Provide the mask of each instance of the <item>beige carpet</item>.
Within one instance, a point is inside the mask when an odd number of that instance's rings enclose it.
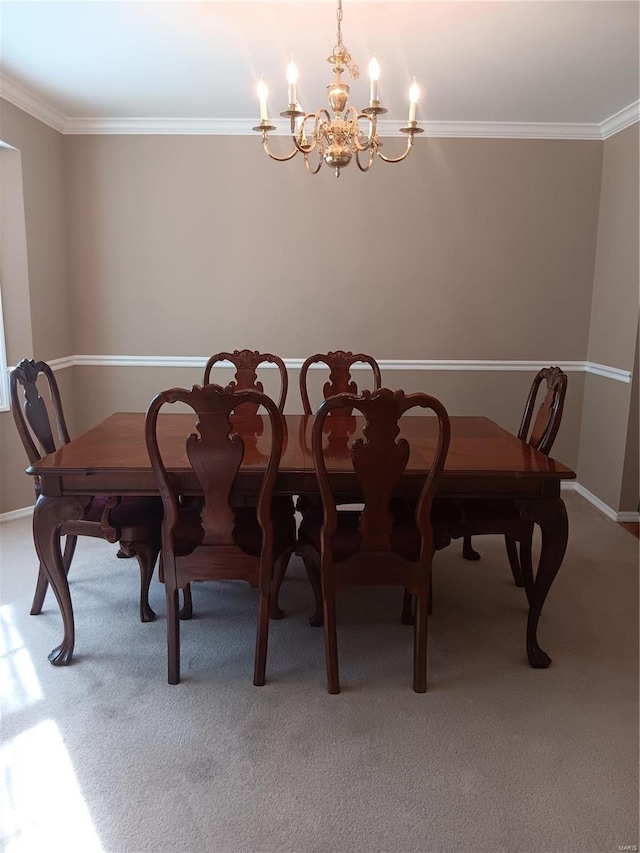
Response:
[[[38,618],[27,615],[36,569],[28,519],[0,526],[3,592],[3,850],[132,853],[173,851],[340,853],[479,851],[605,853],[638,843],[638,541],[574,494],[568,494],[571,544],[541,619],[539,642],[554,660],[548,671],[534,671],[525,664],[525,594],[513,586],[501,540],[490,536],[475,541],[484,558],[477,565],[461,560],[459,542],[436,557],[435,610],[429,624],[429,688],[424,696],[411,691],[411,630],[399,624],[400,592],[348,591],[341,602],[339,636],[342,694],[326,694],[321,630],[308,627],[311,596],[299,564],[281,590],[287,619],[272,624],[266,687],[251,685],[256,593],[243,584],[197,584],[194,595],[197,618],[182,627],[182,684],[167,686],[163,588],[154,580],[152,604],[159,614],[155,624],[137,622],[137,571],[133,561],[116,560],[114,548],[102,542],[80,541],[71,576],[77,627],[76,661],[68,668],[54,669],[45,657],[61,636],[61,621],[52,599]]]

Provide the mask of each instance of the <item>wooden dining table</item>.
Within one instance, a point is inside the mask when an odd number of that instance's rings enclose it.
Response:
[[[531,667],[548,668],[551,659],[538,645],[537,630],[542,608],[564,557],[568,536],[568,519],[560,491],[561,480],[575,478],[575,473],[563,464],[543,454],[487,418],[451,416],[451,443],[437,496],[457,500],[513,500],[522,516],[540,526],[541,547],[526,627],[526,651]],[[92,495],[159,495],[147,451],[144,434],[145,413],[116,413],[28,468],[26,472],[39,478],[40,492],[34,511],[33,529],[36,551],[57,600],[63,623],[63,641],[48,654],[51,664],[58,666],[70,664],[74,654],[75,632],[72,602],[62,558],[59,528],[63,521],[81,518]],[[312,415],[285,415],[285,439],[275,492],[282,495],[319,495],[311,451]],[[165,464],[178,492],[186,496],[201,494],[197,479],[189,463],[185,446],[186,436],[195,431],[194,415],[162,412],[158,422],[158,437]],[[417,496],[433,458],[437,435],[437,419],[426,416],[405,417],[400,421],[400,436],[408,440],[411,450],[408,464],[396,490],[398,495]],[[234,485],[234,496],[255,498],[269,453],[270,440],[268,420],[258,415],[247,419],[237,418],[233,429],[244,438],[244,457]],[[333,487],[344,494],[358,491],[350,459],[352,440],[362,436],[363,418],[329,418],[325,430],[327,468]]]

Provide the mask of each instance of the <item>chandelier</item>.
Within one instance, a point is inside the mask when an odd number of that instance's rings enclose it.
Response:
[[[263,148],[269,157],[280,162],[285,162],[302,153],[307,171],[316,175],[324,163],[334,169],[336,177],[340,176],[341,169],[349,165],[354,156],[359,169],[364,172],[369,170],[376,156],[388,163],[397,163],[405,159],[411,151],[415,134],[424,132],[416,122],[416,110],[420,92],[415,80],[410,89],[410,104],[408,125],[399,129],[408,136],[405,152],[394,158],[385,156],[380,150],[383,144],[378,135],[377,119],[388,111],[380,105],[378,89],[380,66],[374,56],[369,66],[370,86],[370,103],[359,113],[354,106],[347,106],[350,88],[341,75],[347,70],[352,79],[358,79],[359,71],[342,40],[341,25],[343,17],[342,0],[338,0],[337,15],[337,42],[327,60],[334,68],[334,78],[327,88],[329,104],[334,116],[324,107],[313,113],[304,112],[297,101],[296,87],[299,72],[292,59],[287,68],[289,108],[279,114],[289,119],[293,150],[284,156],[275,155],[269,148],[269,132],[277,128],[269,121],[267,109],[267,86],[261,77],[257,90],[260,106],[260,122],[253,130],[261,133]],[[310,161],[310,156],[315,150],[317,159],[314,165]]]

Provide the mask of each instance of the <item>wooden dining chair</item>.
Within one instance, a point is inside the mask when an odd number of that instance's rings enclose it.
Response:
[[[140,618],[142,622],[154,621],[155,614],[150,606],[148,597],[150,584],[160,547],[160,527],[162,512],[162,503],[158,497],[108,497],[92,495],[87,497],[87,502],[82,519],[65,521],[59,533],[66,536],[63,558],[64,570],[68,573],[79,536],[102,538],[112,543],[120,542],[119,557],[137,557],[140,571]],[[70,441],[59,390],[53,371],[46,362],[24,359],[10,371],[10,395],[13,418],[31,465]],[[40,565],[35,593],[30,612],[33,616],[41,613],[48,586],[46,575]],[[38,379],[46,383],[53,423],[46,403],[38,388]],[[35,482],[36,500],[40,494],[37,477]]]
[[[262,392],[208,384],[190,390],[178,388],[165,391],[154,398],[147,412],[145,434],[148,451],[164,507],[162,527],[161,578],[165,585],[167,616],[168,682],[176,685],[180,680],[180,664],[178,590],[187,588],[192,580],[245,580],[259,591],[256,644],[253,683],[258,686],[265,683],[270,598],[273,576],[278,564],[287,559],[295,545],[295,521],[292,512],[279,513],[272,499],[283,446],[283,419],[275,403]],[[193,432],[185,437],[185,452],[200,485],[204,499],[201,504],[180,504],[179,485],[165,467],[156,432],[158,416],[163,405],[185,403],[197,417]],[[270,431],[270,452],[255,506],[236,506],[232,500],[234,485],[245,454],[245,445],[240,435],[234,431],[232,413],[245,404],[264,408]]]
[[[351,376],[351,367],[355,364],[361,363],[370,365],[373,375],[373,385],[375,391],[381,387],[381,372],[376,360],[371,356],[361,353],[356,354],[338,350],[324,354],[318,353],[307,358],[301,367],[299,380],[300,386],[300,392],[304,414],[313,414],[309,396],[307,378],[309,368],[315,364],[325,364],[329,369],[330,373],[329,380],[323,385],[323,399],[327,398],[340,393],[358,394],[358,388]]]
[[[305,513],[298,534],[298,550],[310,570],[319,573],[321,582],[328,691],[333,694],[340,691],[339,681],[335,598],[337,590],[350,585],[397,585],[405,588],[417,600],[414,637],[413,688],[416,692],[426,692],[427,618],[432,561],[435,545],[431,508],[448,451],[450,436],[449,418],[442,402],[424,393],[408,394],[383,388],[358,395],[340,394],[326,399],[318,409],[312,432],[312,452],[322,503],[321,511]],[[424,481],[414,513],[398,513],[393,506],[393,495],[409,461],[411,449],[407,439],[399,438],[402,415],[415,408],[432,411],[438,420],[438,435],[433,455],[424,471]],[[364,438],[353,441],[350,453],[354,487],[359,488],[363,511],[338,509],[335,488],[327,473],[327,442],[323,440],[325,420],[334,414],[356,411],[365,417]]]
[[[277,355],[246,349],[229,352],[220,352],[208,358],[203,377],[203,385],[209,384],[213,367],[220,362],[231,362],[236,370],[234,380],[229,384],[237,390],[254,390],[264,393],[263,383],[258,380],[257,372],[261,365],[274,364],[279,371],[280,383],[280,391],[277,405],[279,412],[283,415],[288,391],[288,374],[283,360]],[[254,422],[256,434],[260,432],[263,422],[258,412],[258,405],[243,402],[236,410],[236,414]],[[278,504],[278,511],[283,514],[288,512],[293,516],[295,512],[294,499],[290,496],[279,495],[274,497],[274,504]],[[184,605],[181,612],[182,618],[190,618],[193,607],[191,589],[188,585],[184,590]],[[278,596],[277,591],[273,598],[271,616],[276,619],[283,618],[284,612],[278,607]],[[235,504],[245,506],[255,504],[255,497],[243,495],[233,498]],[[276,582],[278,590],[286,572],[288,561],[278,568],[279,576]]]
[[[378,364],[372,356],[362,353],[355,354],[350,351],[337,350],[324,353],[318,353],[307,358],[302,365],[299,378],[300,392],[304,415],[311,415],[313,411],[310,401],[308,383],[308,371],[313,365],[324,364],[329,370],[329,380],[322,386],[323,399],[342,393],[358,394],[358,387],[351,375],[351,369],[354,364],[365,364],[371,368],[373,383],[373,391],[381,388],[381,372]],[[317,511],[321,504],[319,496],[306,495],[297,497],[296,510],[303,516],[310,511]],[[356,503],[356,497],[351,493],[336,494],[336,502],[341,505]],[[304,418],[301,422],[301,445],[306,448],[306,424]],[[352,414],[348,410],[340,410],[340,419],[343,425]],[[311,624],[319,624],[320,619],[317,610],[311,620]]]
[[[517,586],[526,588],[529,595],[533,583],[531,557],[533,522],[521,519],[516,508],[508,501],[479,503],[467,501],[461,505],[462,518],[461,525],[468,531],[463,540],[463,556],[469,560],[479,560],[481,555],[473,548],[472,535],[504,533],[507,552],[512,573]],[[519,438],[546,455],[550,452],[560,427],[568,382],[566,374],[557,366],[550,366],[540,370],[535,377],[531,386],[518,432]],[[545,392],[534,420],[533,416],[540,390],[544,382]],[[516,546],[520,542],[520,553]]]
[[[204,372],[203,385],[209,384],[212,368],[218,363],[226,361],[232,363],[236,369],[235,376],[231,386],[238,390],[254,390],[264,393],[263,383],[257,379],[257,369],[263,364],[275,364],[279,372],[280,378],[280,393],[277,406],[280,413],[284,412],[288,388],[288,376],[285,364],[279,356],[246,349],[231,352],[219,352],[208,359]],[[257,405],[244,403],[241,411],[245,413],[257,412]]]

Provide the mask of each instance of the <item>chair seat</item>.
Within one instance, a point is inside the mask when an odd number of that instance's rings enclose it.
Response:
[[[337,511],[337,528],[333,537],[333,558],[336,563],[346,560],[360,549],[360,538],[359,525],[361,513],[357,511]],[[409,514],[394,517],[391,539],[392,550],[398,553],[406,560],[417,561],[420,555],[421,537],[414,518]],[[320,534],[323,521],[323,510],[309,510],[303,517],[298,533],[298,543],[303,546],[310,545],[319,553],[320,549]]]
[[[392,542],[393,549],[406,559],[412,561],[418,560],[420,552],[420,534],[415,522],[415,500],[401,497],[393,497],[390,506],[393,519]],[[334,561],[339,562],[346,559],[359,549],[360,536],[358,528],[360,515],[360,511],[338,510],[338,525],[334,538]],[[434,532],[434,546],[437,551],[449,546],[452,536],[451,532],[460,522],[460,508],[452,501],[436,499],[432,506],[431,518]],[[320,552],[320,532],[323,521],[323,513],[321,505],[307,508],[303,516],[298,533],[298,544],[303,545],[310,545]]]
[[[178,520],[174,533],[174,548],[176,556],[185,556],[193,552],[202,542],[204,531],[201,524],[199,508],[193,506],[185,506],[178,509]],[[258,557],[262,547],[262,531],[257,516],[255,507],[233,507],[235,519],[233,534],[234,544],[247,554]],[[294,546],[296,537],[296,526],[293,511],[293,503],[290,498],[288,501],[274,501],[272,505],[272,517],[274,528],[274,554],[278,556]]]
[[[123,497],[119,503],[110,510],[109,517],[110,524],[119,531],[121,540],[146,539],[151,529],[157,530],[159,535],[159,528],[163,514],[163,507],[161,497]],[[98,496],[93,498],[82,519],[83,522],[91,522],[99,524],[107,506],[107,498],[103,496]]]

